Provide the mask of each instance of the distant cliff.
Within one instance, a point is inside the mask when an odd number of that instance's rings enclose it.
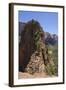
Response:
[[[58,43],[58,36],[55,34],[50,34],[49,32],[45,32],[45,43],[48,44],[53,45],[57,45]]]

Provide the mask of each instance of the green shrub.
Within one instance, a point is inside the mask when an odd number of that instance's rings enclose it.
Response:
[[[46,67],[46,72],[49,74],[47,75],[53,76],[51,75],[55,75],[55,66],[51,64],[48,64]]]
[[[34,40],[36,49],[39,50],[40,48],[40,40],[41,36],[40,38],[40,32],[38,31],[37,30],[34,34],[34,38],[33,36]]]
[[[55,46],[48,45],[47,47],[49,52],[51,49],[52,53],[53,54],[49,54],[50,61],[51,63],[53,61],[54,65],[52,64],[50,64],[46,66],[46,70],[49,75],[52,75],[57,76],[58,74],[58,48],[55,44]],[[51,60],[52,60],[52,61],[51,61]]]

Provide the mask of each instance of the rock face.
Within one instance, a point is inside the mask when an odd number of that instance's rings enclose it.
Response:
[[[42,28],[38,22],[34,20],[30,20],[32,21],[27,22],[24,28],[24,29],[21,34],[21,37],[19,45],[19,71],[23,72],[27,72],[31,74],[33,74],[37,72],[41,72],[39,73],[43,72],[46,72],[45,66],[49,63],[49,58],[48,51],[45,45],[44,40],[45,42],[44,37],[44,30],[43,32]]]
[[[37,51],[33,53],[30,59],[30,61],[27,66],[25,70],[26,71],[31,74],[36,73],[45,72],[45,67],[42,55],[41,51],[38,56],[37,54],[36,56],[37,52]]]

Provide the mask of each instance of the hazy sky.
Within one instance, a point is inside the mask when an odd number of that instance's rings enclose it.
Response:
[[[58,34],[58,13],[54,12],[39,12],[25,11],[19,11],[19,13],[18,17],[20,22],[28,22],[28,21],[33,19],[38,21],[43,28],[43,29],[45,32],[49,32],[53,34]]]

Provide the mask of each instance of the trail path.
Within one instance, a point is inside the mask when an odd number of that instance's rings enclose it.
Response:
[[[18,75],[19,79],[24,78],[45,78],[49,76],[47,74],[43,72],[44,73],[36,73],[32,75],[32,74],[20,72],[19,73]]]

